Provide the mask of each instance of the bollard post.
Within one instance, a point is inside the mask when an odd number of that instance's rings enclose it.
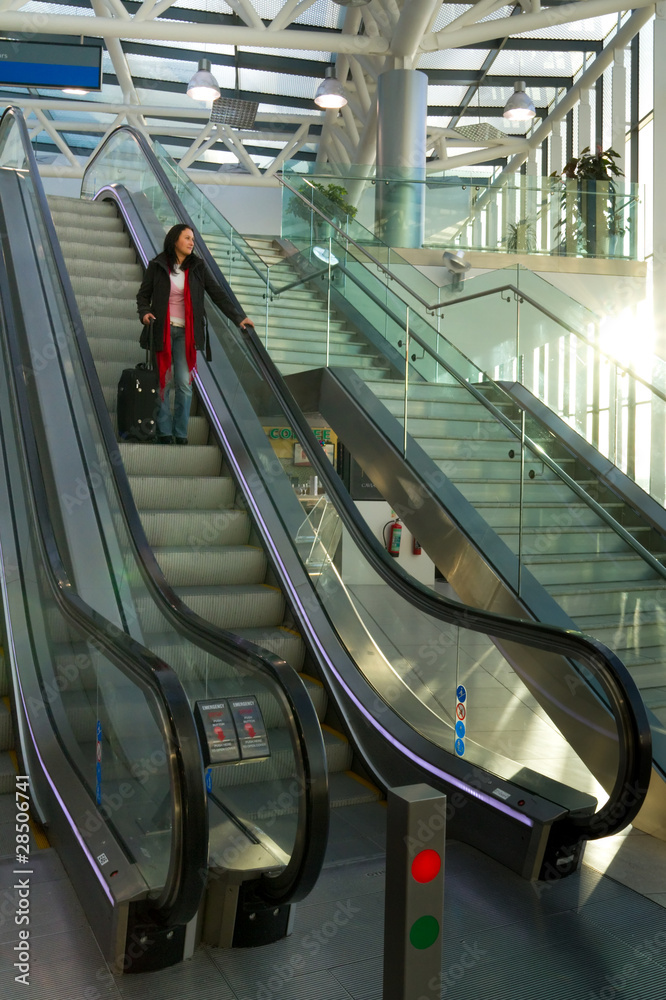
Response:
[[[423,783],[391,789],[388,793],[383,983],[383,1000],[439,1000],[441,985],[442,942],[441,926],[443,918],[446,809],[446,796]]]

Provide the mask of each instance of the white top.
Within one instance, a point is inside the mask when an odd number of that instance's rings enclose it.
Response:
[[[170,323],[176,326],[185,327],[185,307],[184,296],[185,272],[176,264],[170,275],[171,288],[169,302],[169,307]]]

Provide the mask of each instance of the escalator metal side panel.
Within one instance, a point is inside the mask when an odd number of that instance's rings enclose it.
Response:
[[[525,619],[527,604],[530,618],[573,629],[575,625],[538,582],[523,572],[523,583],[530,598],[523,603],[485,560],[474,529],[480,521],[482,540],[495,535],[416,442],[410,439],[410,463],[402,458],[403,427],[358,376],[346,369],[329,368],[286,377],[286,383],[305,412],[320,413],[415,535],[466,605]],[[618,738],[609,725],[609,713],[566,657],[504,641],[497,643],[523,681],[604,788],[611,790],[615,773],[609,763],[613,758]],[[663,771],[666,754],[655,762],[648,796],[635,825],[657,836],[666,837],[666,784]],[[594,724],[591,728],[580,726],[579,713]],[[666,749],[656,733],[655,753]],[[576,693],[576,708],[572,709],[572,692]]]
[[[355,748],[376,782],[383,787],[425,780],[448,793],[453,803],[449,819],[451,835],[478,847],[524,877],[535,878],[546,868],[556,871],[559,856],[571,856],[570,845],[558,841],[558,824],[567,818],[562,805],[536,795],[526,795],[524,788],[491,774],[434,746],[396,715],[367,682],[349,656],[321,606],[292,543],[292,530],[304,519],[300,504],[280,468],[271,479],[270,470],[275,457],[268,439],[243,395],[231,366],[224,366],[219,387],[203,363],[197,373],[202,399],[234,473],[254,515],[259,532],[305,638],[316,659]],[[502,828],[502,834],[495,833],[495,818]],[[265,476],[258,476],[257,465],[264,468]],[[526,803],[523,808],[516,805],[522,798]]]

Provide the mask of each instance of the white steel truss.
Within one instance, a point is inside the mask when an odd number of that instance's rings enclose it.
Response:
[[[538,0],[523,0],[510,18],[491,16],[507,5],[500,0],[480,0],[437,30],[444,8],[440,0],[373,0],[363,8],[340,8],[345,18],[337,31],[308,14],[316,0],[287,0],[270,21],[264,16],[261,0],[224,0],[236,17],[201,18],[199,8],[187,19],[188,7],[173,6],[173,0],[143,0],[138,4],[117,0],[91,0],[93,16],[42,3],[37,11],[21,0],[0,0],[0,32],[36,36],[76,35],[103,39],[122,99],[118,102],[88,97],[78,100],[12,92],[11,103],[24,107],[32,134],[45,134],[66,160],[68,173],[82,172],[77,136],[105,136],[122,121],[129,121],[150,135],[179,143],[183,168],[200,173],[207,154],[222,152],[246,170],[245,182],[258,185],[275,184],[275,173],[299,150],[323,163],[373,165],[376,147],[376,91],[378,74],[389,68],[418,68],[430,54],[625,11],[625,0],[584,0],[543,8]],[[211,125],[209,110],[179,97],[169,105],[163,88],[147,89],[145,79],[137,86],[126,49],[142,42],[148,49],[165,42],[178,60],[180,44],[213,59],[220,46],[276,53],[288,48],[292,62],[329,53],[349,98],[342,113],[309,111],[300,106],[285,114],[292,101],[286,95],[280,111],[261,109],[254,129],[238,131],[227,125]],[[508,169],[515,169],[550,129],[548,117],[527,136],[497,138],[485,144],[468,141],[440,124],[428,127],[427,148],[435,153],[428,163],[428,171],[451,169],[512,155]],[[632,0],[631,9],[639,11],[641,24],[649,18],[655,5],[644,0]],[[207,183],[229,183],[228,171],[209,169],[205,171]],[[576,97],[573,91],[553,102],[557,119]],[[307,21],[309,30],[303,30],[297,19]],[[612,60],[612,54],[604,52],[604,64]],[[243,176],[234,170],[233,182]]]

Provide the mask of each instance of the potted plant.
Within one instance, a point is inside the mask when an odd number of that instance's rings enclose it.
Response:
[[[309,182],[300,186],[299,192],[312,202],[337,225],[341,225],[347,219],[353,219],[357,212],[357,208],[345,200],[347,193],[346,188],[330,182],[327,186],[317,182]],[[298,218],[309,221],[312,214],[314,233],[315,237],[326,229],[326,223],[316,213],[312,213],[310,207],[298,198],[292,198],[292,212]],[[313,187],[318,194],[313,194]]]
[[[559,175],[556,171],[550,176],[562,183],[561,201],[562,217],[557,225],[560,233],[564,230],[566,248],[573,246],[576,252],[591,256],[607,256],[611,238],[620,238],[626,231],[618,198],[616,179],[625,175],[617,163],[620,155],[611,148],[602,151],[599,146],[593,155],[587,146],[579,156],[570,159]]]
[[[536,235],[536,231],[534,223],[525,219],[521,219],[518,223],[508,225],[508,234],[502,242],[506,244],[507,252],[514,253],[519,253],[523,252],[532,253],[536,252],[537,246]]]

